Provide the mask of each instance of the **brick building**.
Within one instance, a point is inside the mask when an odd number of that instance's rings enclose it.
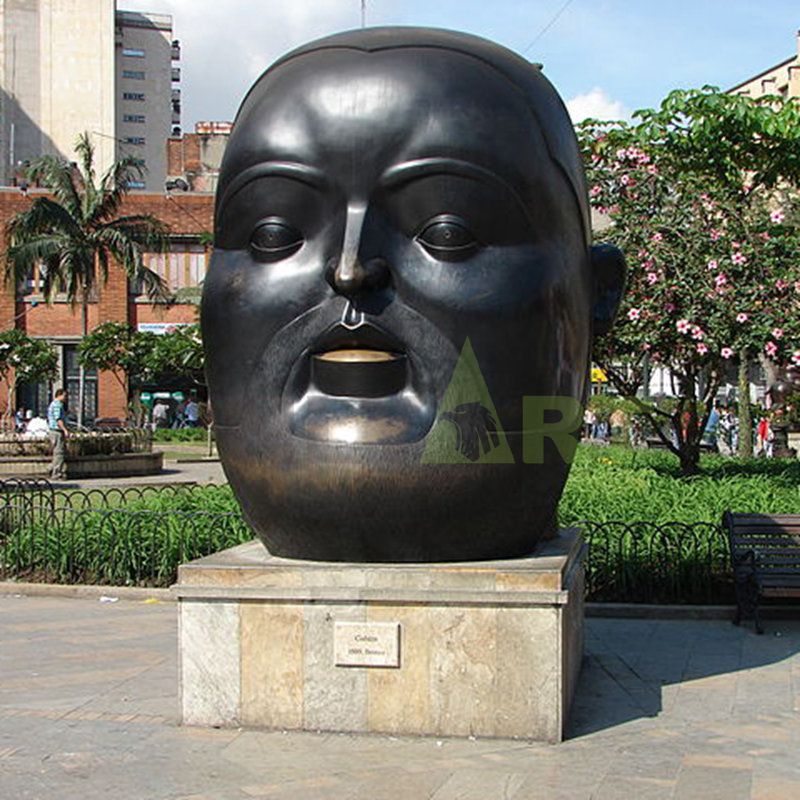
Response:
[[[185,193],[175,195],[136,193],[128,196],[119,214],[152,214],[170,226],[170,251],[167,255],[149,254],[146,259],[149,266],[160,274],[180,299],[182,289],[197,287],[204,277],[211,248],[201,243],[201,235],[213,230],[213,195]],[[59,377],[53,382],[66,387],[73,405],[77,397],[77,345],[81,338],[81,310],[58,298],[48,305],[38,292],[38,276],[34,274],[25,286],[15,287],[6,282],[0,291],[0,331],[16,327],[35,337],[50,341],[59,353]],[[154,306],[131,285],[121,267],[112,267],[107,284],[101,287],[95,301],[89,303],[89,329],[108,321],[127,322],[135,328],[152,323],[170,324],[196,322],[197,306],[187,302],[160,303]],[[92,412],[88,416],[125,418],[127,413],[127,393],[112,373],[101,372],[97,375],[87,374],[86,383],[87,401]],[[0,253],[4,252],[6,245],[3,235],[5,224],[12,215],[28,207],[39,192],[33,191],[26,195],[15,189],[0,189]],[[38,409],[47,402],[50,386],[24,387],[20,390],[19,402]],[[5,410],[7,391],[0,386],[0,411]]]

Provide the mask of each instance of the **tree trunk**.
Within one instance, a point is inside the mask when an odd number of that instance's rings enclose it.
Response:
[[[750,410],[749,363],[749,356],[747,348],[742,348],[739,353],[738,382],[737,392],[738,396],[738,424],[739,430],[737,454],[740,458],[753,458],[753,450],[752,422]]]
[[[85,371],[82,363],[79,362],[79,390],[77,415],[77,424],[79,431],[83,428],[85,393]],[[87,298],[83,297],[81,306],[82,320],[82,336],[85,337],[88,333],[88,307]]]

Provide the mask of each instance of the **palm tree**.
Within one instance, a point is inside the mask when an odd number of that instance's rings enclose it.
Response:
[[[116,161],[102,176],[98,186],[93,165],[94,149],[86,131],[77,138],[75,150],[80,162],[76,165],[54,156],[44,156],[36,160],[29,169],[28,177],[50,191],[52,197],[37,197],[28,210],[16,214],[6,225],[5,279],[17,286],[31,275],[35,267],[39,265],[44,298],[49,302],[58,294],[63,294],[72,306],[81,304],[83,336],[88,333],[88,305],[99,283],[106,284],[112,257],[124,269],[130,279],[138,282],[151,300],[166,299],[167,291],[161,278],[143,264],[142,256],[145,251],[164,252],[168,246],[168,227],[152,215],[117,215],[132,180],[141,177],[144,169],[135,158],[128,156]],[[83,425],[85,374],[81,365],[79,375],[78,425]]]

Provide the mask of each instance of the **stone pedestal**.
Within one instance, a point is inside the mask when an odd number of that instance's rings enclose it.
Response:
[[[184,724],[425,735],[505,737],[560,742],[580,668],[583,645],[583,566],[585,546],[579,532],[569,529],[542,545],[533,557],[504,561],[436,564],[351,564],[296,561],[271,557],[260,542],[253,542],[183,565],[173,590],[180,601],[181,700]]]

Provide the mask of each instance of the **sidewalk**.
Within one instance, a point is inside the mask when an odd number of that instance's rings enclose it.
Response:
[[[164,460],[164,468],[161,473],[154,475],[118,478],[119,477],[99,478],[69,479],[62,481],[52,481],[52,485],[59,489],[87,489],[113,486],[156,485],[182,483],[212,483],[219,484],[227,482],[221,465],[219,461],[205,461],[179,462],[172,459]],[[187,450],[187,456],[191,454]]]
[[[800,798],[800,621],[769,621],[765,637],[720,621],[587,619],[587,654],[572,715],[569,740],[557,746],[498,740],[446,740],[347,735],[183,728],[177,725],[176,606],[170,603],[24,597],[0,597],[0,797],[45,800],[245,800],[252,798],[372,800],[506,800],[703,798],[770,800]]]

